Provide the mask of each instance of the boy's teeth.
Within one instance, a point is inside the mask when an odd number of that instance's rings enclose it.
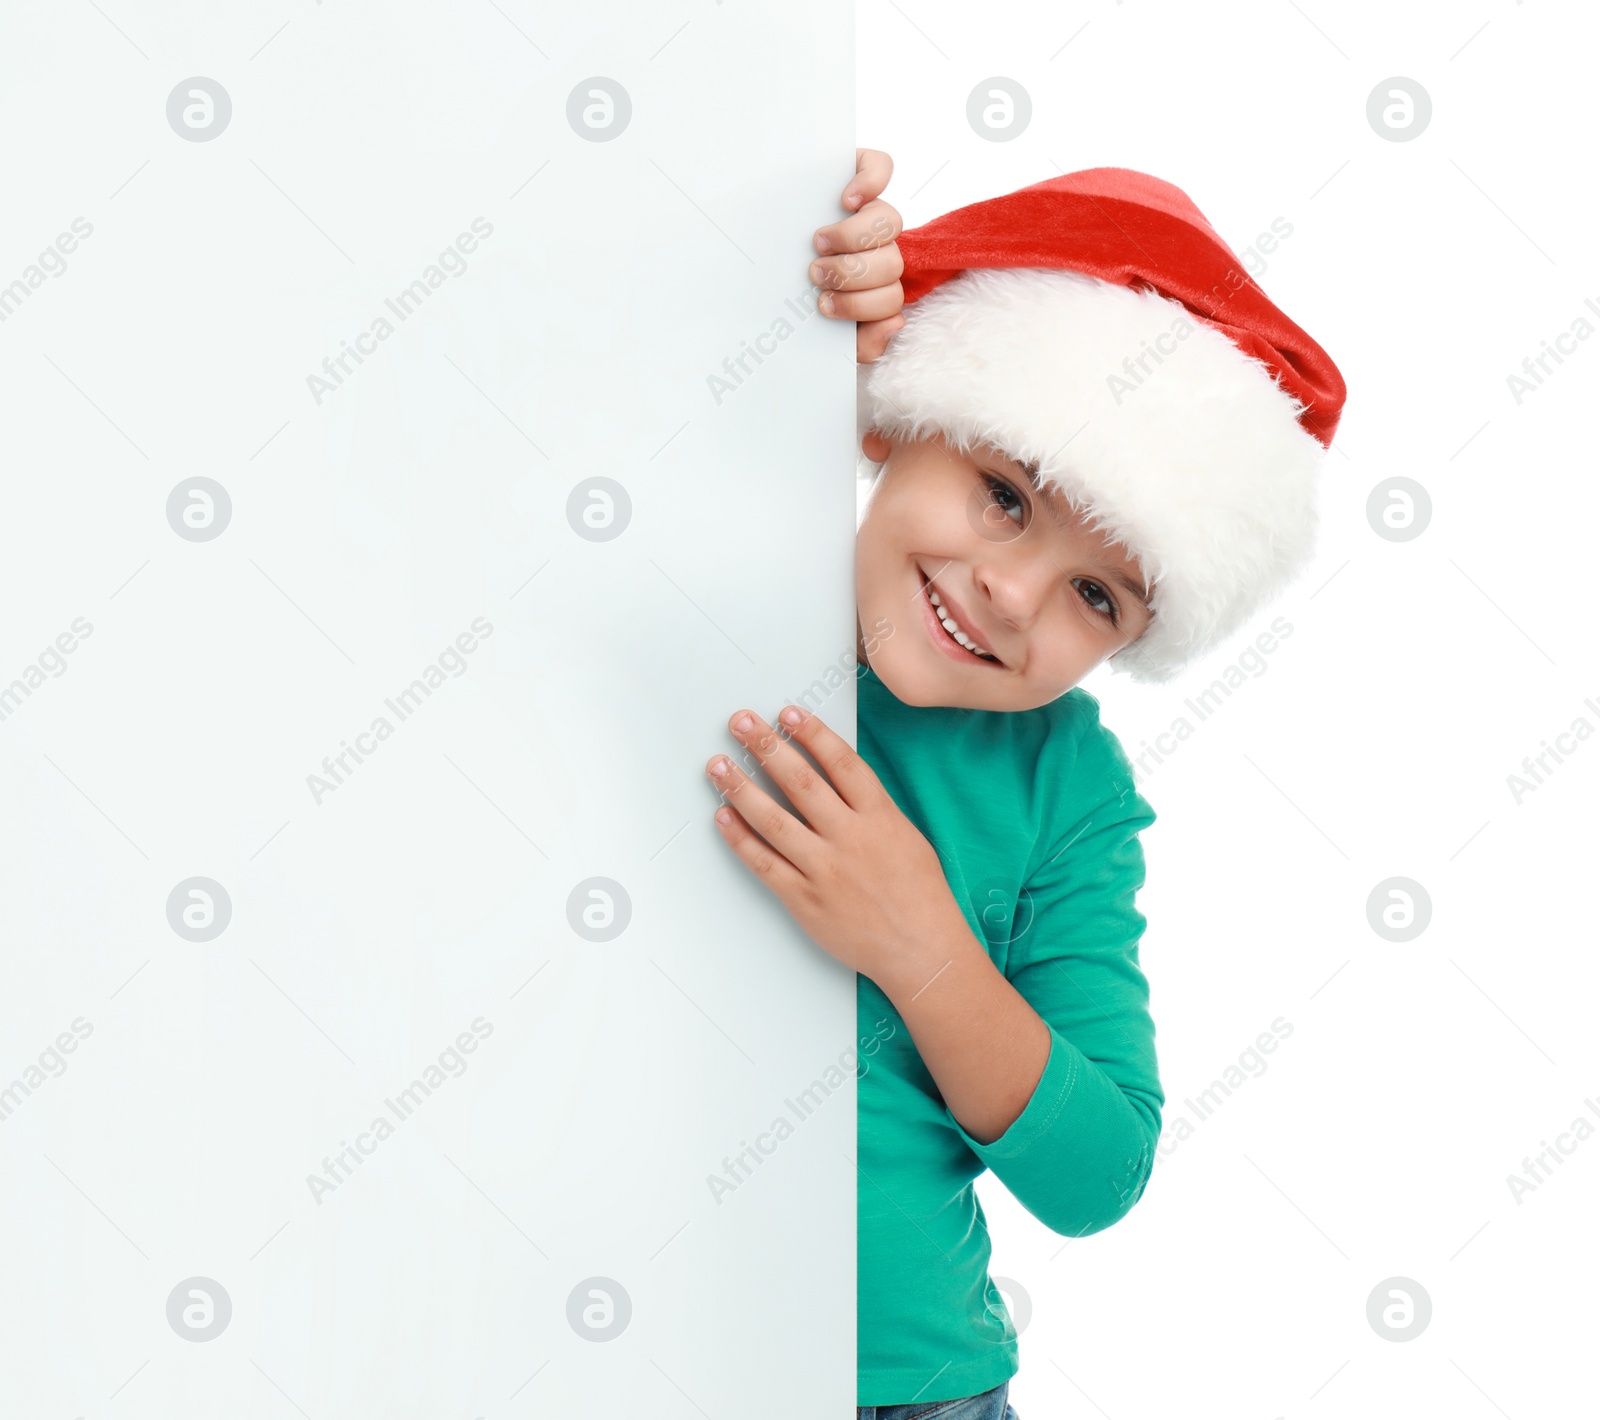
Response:
[[[962,631],[954,620],[941,614],[940,619],[944,627],[958,643],[976,655],[986,659],[993,659],[984,652]],[[928,596],[932,605],[938,609],[942,604],[938,593],[930,586],[928,590]]]

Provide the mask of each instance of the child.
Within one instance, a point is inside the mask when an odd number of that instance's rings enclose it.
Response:
[[[1317,470],[1343,409],[1344,382],[1326,353],[1272,304],[1182,191],[1149,176],[1113,168],[1074,173],[958,210],[900,236],[893,209],[872,200],[888,179],[885,155],[863,154],[860,213],[820,232],[856,255],[831,261],[823,276],[849,295],[831,313],[858,320],[863,452],[875,481],[857,534],[858,753],[816,716],[791,705],[776,730],[744,710],[729,723],[793,805],[791,813],[721,755],[707,767],[729,801],[716,814],[724,837],[818,943],[858,974],[858,1394],[859,1420],[1017,1420],[1006,1395],[1019,1363],[1016,1330],[987,1269],[990,1239],[972,1180],[988,1167],[1046,1227],[1072,1238],[1109,1228],[1137,1202],[1151,1173],[1164,1101],[1138,948],[1145,922],[1134,901],[1145,875],[1139,832],[1155,820],[1119,743],[1078,681],[1104,659],[1142,682],[1167,681],[1234,631],[1305,568],[1314,544]]]

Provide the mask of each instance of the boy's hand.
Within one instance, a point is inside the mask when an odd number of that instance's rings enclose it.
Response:
[[[809,270],[815,285],[828,288],[819,298],[819,308],[826,316],[857,321],[857,362],[870,364],[883,354],[891,336],[903,326],[903,292],[899,279],[905,267],[895,240],[903,229],[898,211],[877,196],[886,187],[894,167],[890,156],[878,150],[857,149],[857,173],[843,191],[843,203],[854,215],[816,230],[813,243],[820,255]]]
[[[875,980],[887,992],[907,982],[926,983],[954,934],[965,939],[971,934],[931,843],[899,808],[868,763],[816,716],[797,706],[802,720],[777,732],[749,711],[735,714],[729,728],[755,755],[805,821],[772,799],[727,756],[715,755],[706,768],[727,804],[716,812],[720,833],[747,866],[777,895],[803,930],[834,958]],[[826,779],[786,737],[791,736],[824,768]],[[712,769],[725,763],[728,771],[719,778]],[[738,728],[748,714],[749,729]]]

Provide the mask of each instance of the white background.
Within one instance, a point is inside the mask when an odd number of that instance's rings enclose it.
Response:
[[[49,1062],[3,1120],[0,1410],[10,1417],[736,1415],[758,1394],[770,1415],[850,1414],[854,1385],[854,1088],[837,1091],[720,1203],[707,1182],[854,1042],[854,978],[805,938],[716,835],[706,763],[741,705],[770,715],[855,643],[850,589],[852,332],[804,310],[810,231],[834,214],[853,163],[848,7],[501,3],[40,4],[9,5],[0,24],[1,288],[80,217],[93,231],[0,322],[6,475],[0,534],[0,685],[11,683],[81,617],[90,627],[0,723],[0,900],[5,904],[0,1083]],[[320,402],[307,382],[478,218],[493,233]],[[307,1182],[443,1055],[437,1087],[331,1191]],[[567,94],[607,75],[632,97],[630,124],[609,142],[588,142],[567,122]],[[168,93],[198,75],[228,91],[232,120],[208,141],[188,142],[167,122]],[[168,493],[203,476],[227,489],[233,512],[220,537],[190,542],[167,522]],[[168,895],[192,876],[220,883],[232,903],[226,931],[194,943],[168,925]],[[632,914],[613,941],[587,941],[569,922],[573,889],[594,876],[622,885]],[[168,1322],[168,1295],[192,1277],[232,1302],[229,1326],[204,1344]],[[627,490],[631,517],[617,538],[592,542],[568,517],[598,476]],[[405,720],[384,707],[480,619],[491,628]],[[798,329],[718,403],[707,378],[785,314]],[[307,780],[382,715],[395,731],[320,794]],[[630,1324],[605,1344],[567,1309],[577,1306],[631,1304]],[[89,1027],[69,1055],[47,1054],[76,1019]],[[833,715],[854,724],[848,686]]]
[[[1335,357],[1351,393],[1327,471],[1320,558],[1294,590],[1181,681],[1154,689],[1099,670],[1086,683],[1132,757],[1183,716],[1195,732],[1140,779],[1159,820],[1146,834],[1145,949],[1166,1101],[1162,1162],[1138,1207],[1113,1230],[1073,1243],[1047,1232],[986,1175],[978,1185],[996,1237],[995,1274],[1032,1303],[1011,1398],[1022,1419],[1591,1414],[1599,1138],[1565,1133],[1600,1095],[1592,893],[1600,737],[1589,737],[1518,804],[1506,778],[1580,717],[1600,728],[1600,668],[1588,571],[1597,513],[1593,421],[1600,339],[1588,340],[1518,405],[1506,380],[1597,300],[1594,79],[1600,20],[1580,4],[1091,3],[1045,6],[862,2],[858,46],[858,142],[890,151],[898,167],[886,196],[913,226],[949,209],[1081,167],[1132,166],[1178,184],[1241,256],[1279,218],[1294,230],[1256,273],[1267,293]],[[966,123],[967,94],[992,75],[1016,79],[1032,96],[1032,123],[1010,142],[984,141]],[[1368,94],[1394,75],[1422,84],[1434,105],[1430,126],[1410,142],[1385,141],[1366,121]],[[1368,895],[1389,877],[1412,878],[1431,898],[1431,922],[1413,941],[1388,942],[1368,925]],[[1368,495],[1398,475],[1430,493],[1432,522],[1412,541],[1388,542],[1367,522]],[[1279,617],[1293,630],[1203,723],[1186,706]],[[1431,1300],[1431,1322],[1409,1342],[1368,1322],[1369,1296],[1393,1277]],[[1572,1153],[1518,1203],[1507,1178],[1557,1138]],[[1203,1122],[1185,1105],[1247,1058]],[[1278,1017],[1293,1030],[1271,1055],[1245,1056]]]

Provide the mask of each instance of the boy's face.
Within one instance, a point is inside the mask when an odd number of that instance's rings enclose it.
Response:
[[[867,457],[884,464],[856,537],[859,650],[892,693],[906,704],[1017,711],[1044,706],[1074,686],[1095,666],[1140,635],[1150,621],[1141,567],[1126,551],[1089,526],[1056,489],[1040,489],[1033,472],[986,446],[964,454],[939,435],[904,443],[871,431],[862,442]],[[976,656],[941,625],[941,615],[988,655]],[[936,611],[929,594],[939,596],[943,610]]]

